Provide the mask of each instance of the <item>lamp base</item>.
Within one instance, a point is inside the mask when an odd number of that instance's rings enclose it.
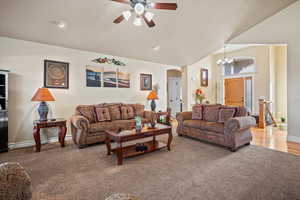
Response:
[[[155,112],[156,106],[155,100],[152,100],[151,103],[151,109],[154,113]]]
[[[42,102],[39,104],[38,111],[40,118],[39,120],[42,121],[47,121],[47,117],[49,110],[48,106],[46,102]]]

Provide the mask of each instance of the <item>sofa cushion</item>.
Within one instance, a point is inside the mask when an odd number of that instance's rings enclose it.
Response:
[[[99,122],[110,121],[111,119],[109,109],[106,107],[101,107],[95,106],[95,109],[98,123]]]
[[[118,129],[126,130],[133,129],[135,126],[135,120],[133,119],[129,120],[117,120],[113,122],[116,127],[118,127]]]
[[[201,130],[214,132],[219,133],[224,133],[224,125],[223,123],[211,122],[200,120],[186,120],[183,122],[183,126],[186,127],[199,129]]]
[[[221,105],[216,104],[218,105],[204,105],[203,108],[203,119],[204,121],[213,122],[218,122],[219,118],[219,110],[221,106]]]
[[[96,121],[96,115],[94,109],[95,109],[94,106],[90,105],[82,105],[78,106],[76,110],[81,114],[79,115],[85,116],[83,117],[87,118],[90,123],[95,123]]]
[[[144,112],[145,106],[140,104],[128,104],[128,106],[132,106],[134,109],[136,117],[137,116],[139,116],[144,117],[143,114],[144,116]]]
[[[195,105],[194,107],[193,105],[192,111],[193,109],[192,114],[192,119],[197,120],[202,120],[203,118],[203,106],[201,105]]]
[[[220,123],[224,123],[231,118],[234,117],[236,110],[235,108],[220,108],[219,113],[219,118],[218,122]]]
[[[121,110],[122,120],[124,120],[133,119],[135,116],[134,108],[132,106],[124,105],[125,106],[121,106]]]
[[[105,132],[104,131],[106,130],[117,131],[118,129],[113,122],[100,122],[96,123],[90,124],[89,133]]]

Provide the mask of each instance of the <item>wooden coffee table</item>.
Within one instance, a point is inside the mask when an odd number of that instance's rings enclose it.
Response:
[[[156,128],[152,128],[144,127],[139,133],[135,129],[131,130],[123,130],[119,132],[109,131],[105,131],[106,135],[106,140],[105,140],[107,148],[107,155],[111,155],[111,151],[117,155],[117,161],[118,165],[123,165],[123,158],[131,157],[155,151],[166,147],[169,151],[171,150],[170,146],[173,138],[172,134],[172,130],[171,126],[160,124],[156,124]],[[144,138],[147,138],[152,136],[152,140],[145,142],[141,142],[147,147],[147,151],[136,151],[136,144],[130,145],[125,146],[124,143],[137,140]],[[156,140],[156,136],[160,135],[164,135],[164,134],[168,135],[168,139],[167,143],[160,141]],[[111,146],[111,140],[117,143],[117,147],[112,149]]]

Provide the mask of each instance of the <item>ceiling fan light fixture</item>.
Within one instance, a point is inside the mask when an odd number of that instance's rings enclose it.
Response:
[[[131,16],[131,12],[129,11],[125,11],[122,13],[124,17],[127,21],[129,20]]]
[[[136,26],[142,26],[142,21],[141,17],[136,17],[134,20],[133,24]]]
[[[138,15],[142,15],[145,11],[145,6],[141,3],[137,3],[136,5],[135,3],[134,9],[136,14]]]
[[[150,12],[146,12],[145,15],[146,19],[149,21],[151,21],[153,19],[154,15],[154,14]]]

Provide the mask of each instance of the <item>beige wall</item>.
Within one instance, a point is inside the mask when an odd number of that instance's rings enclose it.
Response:
[[[270,66],[269,57],[269,46],[256,46],[254,47],[250,47],[243,49],[227,53],[227,56],[231,58],[245,57],[254,58],[256,63],[256,73],[252,74],[242,75],[245,76],[253,76],[253,113],[259,113],[258,98],[263,97],[269,99],[269,64]],[[224,104],[224,80],[222,76],[222,68],[216,64],[217,60],[223,57],[223,54],[219,54],[214,56],[214,60],[213,65],[216,73],[214,77],[216,77],[216,81],[218,86],[217,95],[218,97],[217,102]],[[232,76],[235,77],[237,76]]]
[[[43,65],[44,59],[48,59],[69,62],[70,64],[70,87],[68,90],[58,89],[50,89],[57,101],[49,103],[53,110],[53,116],[69,119],[73,113],[76,106],[80,104],[95,104],[107,102],[141,103],[146,105],[149,110],[149,106],[146,97],[149,91],[140,91],[140,84],[139,73],[145,73],[152,74],[153,84],[159,84],[160,88],[158,95],[159,99],[157,103],[159,110],[165,110],[167,105],[166,80],[167,74],[167,70],[172,68],[177,69],[180,68],[124,58],[114,57],[121,60],[128,65],[123,68],[131,72],[131,88],[126,89],[112,88],[90,88],[86,87],[86,82],[85,65],[100,65],[90,61],[98,56],[107,56],[96,53],[75,50],[25,41],[18,40],[0,37],[0,68],[10,70],[9,81],[9,143],[23,142],[28,143],[33,142],[32,129],[32,121],[37,118],[36,109],[36,103],[30,101],[33,95],[39,87],[43,87]],[[52,138],[54,130],[48,130],[49,134],[43,134],[41,138],[45,139],[47,135]]]
[[[275,61],[276,65],[275,72],[276,79],[275,86],[275,98],[276,104],[276,117],[278,118],[282,117],[287,118],[287,51],[288,47],[286,46],[276,46],[275,49]]]
[[[195,99],[194,92],[199,88],[203,89],[206,95],[206,100],[207,100],[211,103],[215,103],[216,101],[216,94],[215,90],[216,90],[215,78],[215,73],[213,70],[213,56],[209,56],[205,58],[194,64],[187,67],[188,80],[189,89],[189,93],[187,94],[188,98],[188,104],[186,109],[191,110],[193,105],[195,104]],[[202,67],[204,69],[208,69],[208,87],[201,87],[201,71]]]
[[[277,117],[286,116],[287,111],[286,104],[286,90],[287,92],[286,83],[286,55],[287,47],[280,45],[273,46],[267,45],[261,45],[246,48],[226,53],[228,57],[233,58],[246,57],[255,59],[256,63],[256,72],[251,74],[246,74],[242,76],[251,76],[253,79],[253,112],[257,114],[259,113],[259,109],[258,102],[259,98],[264,97],[269,100],[273,99],[273,110]],[[188,94],[189,108],[188,106],[189,111],[195,102],[193,93],[198,88],[200,88],[200,69],[205,68],[209,69],[209,87],[203,88],[208,96],[208,100],[213,103],[219,103],[224,104],[224,78],[222,75],[222,68],[218,65],[216,63],[218,59],[223,58],[223,53],[207,57],[196,63],[188,67],[188,80],[189,90],[192,92]],[[231,77],[237,77],[236,75]]]
[[[287,56],[287,95],[288,117],[288,141],[300,142],[300,125],[299,121],[300,105],[300,86],[299,81],[300,67],[299,69],[300,61],[300,41],[299,37],[300,33],[299,21],[300,17],[300,3],[298,0],[297,2],[288,7],[272,17],[269,18],[245,32],[239,36],[231,40],[230,43],[239,44],[281,44],[286,43],[288,47]]]

